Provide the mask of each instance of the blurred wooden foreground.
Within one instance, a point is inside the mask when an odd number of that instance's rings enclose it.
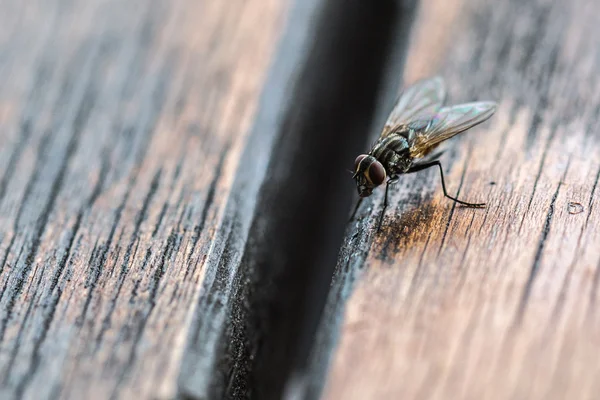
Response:
[[[250,364],[226,359],[244,353],[249,327],[235,320],[228,305],[234,297],[244,300],[246,280],[228,266],[240,264],[252,218],[267,166],[276,155],[256,151],[251,163],[240,167],[250,130],[257,122],[259,100],[290,6],[281,0],[92,2],[11,2],[0,5],[0,245],[0,398],[204,398],[210,392],[237,398],[252,398],[252,381],[237,391],[230,382],[248,374],[253,354],[243,356]],[[458,208],[443,198],[435,170],[405,177],[395,187],[381,233],[372,230],[382,199],[382,189],[360,208],[359,219],[348,226],[330,292],[305,375],[290,393],[333,399],[508,399],[594,399],[599,391],[600,325],[598,286],[600,279],[600,210],[597,185],[600,174],[600,137],[598,119],[600,100],[600,30],[595,17],[600,9],[592,0],[569,1],[424,0],[412,25],[403,74],[404,82],[439,73],[447,80],[450,102],[492,99],[500,102],[496,116],[459,139],[443,158],[449,190],[468,200],[488,202],[486,210]],[[381,100],[373,130],[359,139],[367,148],[392,104]],[[288,31],[311,29],[311,17],[289,21]],[[234,342],[221,344],[216,336],[235,327]],[[262,116],[278,105],[265,102]],[[250,348],[269,347],[258,338]]]
[[[0,70],[3,78],[0,90],[0,391],[1,398],[173,398],[190,324],[206,276],[204,264],[223,212],[271,57],[284,22],[285,1],[127,1],[97,0],[77,2],[10,2],[0,5]]]

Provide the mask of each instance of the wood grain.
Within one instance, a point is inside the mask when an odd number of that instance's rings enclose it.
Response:
[[[443,159],[449,191],[468,201],[488,203],[483,211],[458,207],[443,197],[437,170],[404,177],[394,189],[381,233],[374,232],[374,225],[381,208],[383,189],[361,207],[358,220],[350,224],[340,255],[330,297],[317,339],[308,378],[313,397],[319,394],[324,374],[329,366],[323,399],[427,399],[596,399],[599,388],[600,324],[598,285],[600,278],[600,206],[598,199],[600,168],[600,136],[598,122],[600,106],[600,29],[596,21],[598,3],[591,1],[556,2],[539,0],[498,2],[489,0],[463,1],[424,0],[414,27],[404,75],[406,83],[438,72],[447,79],[451,102],[496,99],[500,107],[491,121],[458,138]]]
[[[269,59],[281,28],[285,1],[130,1],[96,0],[83,2],[3,2],[0,6],[0,68],[3,78],[0,94],[0,389],[3,398],[169,398],[175,396],[177,379],[192,314],[197,306],[205,276],[205,263],[216,228],[221,220]]]

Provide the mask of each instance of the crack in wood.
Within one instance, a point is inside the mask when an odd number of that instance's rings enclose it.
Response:
[[[187,264],[184,279],[186,279],[192,271],[193,273],[191,260],[201,235],[204,230],[206,222],[208,217],[208,213],[212,207],[215,197],[217,185],[222,176],[223,168],[226,158],[229,152],[230,146],[228,143],[222,150],[212,179],[209,185],[203,207],[198,224],[195,224],[192,239],[192,243],[186,263]]]
[[[525,212],[523,213],[523,217],[520,224],[518,232],[521,233],[524,222],[528,215],[534,198],[537,190],[537,186],[543,172],[547,154],[551,144],[554,139],[556,133],[555,129],[551,131],[549,136],[546,142],[544,150],[542,154],[539,166],[533,186],[532,192]],[[533,123],[531,128],[533,130]]]
[[[515,325],[518,326],[522,322],[529,300],[534,283],[541,265],[541,261],[555,211],[555,204],[561,187],[568,171],[571,160],[569,157],[562,179],[558,182],[557,188],[552,197],[545,220],[540,239],[539,240],[533,262],[530,269],[529,275],[524,287],[515,320]]]

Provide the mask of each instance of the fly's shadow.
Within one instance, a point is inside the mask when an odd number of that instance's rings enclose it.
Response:
[[[404,249],[417,248],[424,246],[433,230],[438,228],[442,222],[445,209],[438,203],[433,203],[430,199],[423,204],[411,206],[406,210],[387,214],[381,226],[380,230],[376,235],[373,246],[373,250],[376,254],[376,258],[383,261],[393,261],[396,255]]]

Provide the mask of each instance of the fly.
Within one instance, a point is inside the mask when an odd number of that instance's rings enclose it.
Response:
[[[356,159],[353,177],[356,183],[360,198],[353,213],[353,217],[363,198],[370,196],[374,188],[384,183],[387,178],[383,209],[379,221],[378,228],[380,227],[388,204],[388,188],[399,180],[399,175],[413,173],[437,166],[440,172],[442,187],[445,197],[465,206],[477,208],[484,207],[486,203],[471,203],[463,201],[449,195],[446,189],[442,167],[438,159],[443,151],[434,151],[442,142],[479,124],[490,118],[496,110],[496,103],[487,101],[468,103],[442,108],[445,98],[445,86],[442,77],[436,77],[419,81],[405,90],[398,99],[385,125],[379,138],[368,154],[359,155]]]

